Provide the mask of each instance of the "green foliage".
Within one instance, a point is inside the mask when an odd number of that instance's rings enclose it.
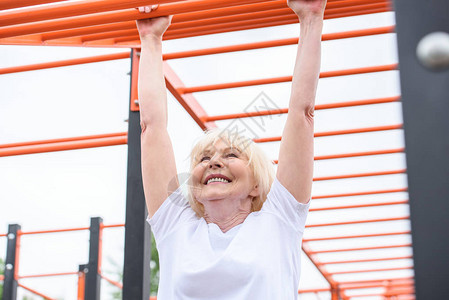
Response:
[[[1,257],[0,259],[0,275],[4,275],[5,266],[5,262]],[[22,300],[34,300],[36,299],[30,296],[23,296]],[[3,293],[3,282],[0,282],[0,297],[2,297]]]
[[[150,264],[151,268],[151,285],[150,296],[156,296],[157,294],[159,282],[159,257],[154,238],[152,234],[151,251],[151,260]],[[111,272],[119,279],[118,282],[123,282],[123,268],[116,262],[111,259],[108,260],[114,265],[115,271]],[[118,289],[111,294],[112,300],[122,300],[122,289]]]
[[[4,271],[5,263],[3,259],[1,257],[0,260],[0,275],[4,275]],[[0,282],[0,295],[2,298],[3,292],[3,282]]]
[[[159,282],[159,257],[158,252],[156,248],[156,243],[154,239],[154,236],[152,234],[152,240],[151,244],[152,248],[151,251],[151,264],[150,262],[151,268],[151,293],[150,291],[151,296],[156,296],[157,294]]]

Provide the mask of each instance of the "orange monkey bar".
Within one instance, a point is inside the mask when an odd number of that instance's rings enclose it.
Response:
[[[409,244],[401,244],[397,245],[389,245],[379,246],[369,247],[349,248],[340,249],[322,250],[310,251],[309,253],[312,255],[316,254],[325,253],[344,252],[356,251],[373,250],[381,249],[396,248],[410,247],[413,245]]]
[[[321,195],[313,196],[312,199],[326,199],[331,198],[348,197],[357,196],[370,195],[379,194],[392,193],[403,192],[407,192],[407,188],[403,188],[399,189],[382,190],[372,191],[363,192],[351,193],[334,194],[328,195]]]
[[[51,68],[69,66],[90,63],[107,61],[121,59],[125,59],[130,57],[130,52],[125,52],[123,53],[109,54],[90,57],[72,59],[59,61],[43,63],[22,66],[10,67],[0,69],[0,75],[4,74],[8,74],[12,73],[29,71],[46,69]]]
[[[316,264],[320,265],[322,265],[327,264],[325,265],[336,264],[357,263],[364,262],[384,261],[391,260],[397,260],[408,259],[412,259],[412,256],[410,255],[406,256],[392,257],[379,258],[375,259],[357,259],[341,261],[333,261],[319,262]]]
[[[398,95],[397,97],[390,97],[371,99],[352,101],[336,103],[323,104],[319,104],[315,106],[315,110],[319,110],[341,108],[359,106],[397,102],[401,99]],[[284,114],[288,113],[288,108],[284,108],[280,109],[268,110],[260,111],[232,114],[204,117],[202,121],[208,122],[212,121],[225,120],[239,118],[255,117],[262,116],[280,114]]]
[[[374,219],[362,220],[354,221],[336,222],[326,223],[314,224],[310,224],[306,225],[306,228],[319,227],[328,226],[349,225],[356,224],[360,224],[378,222],[384,222],[397,221],[408,220],[410,216],[404,216],[402,217],[386,218]]]
[[[172,53],[163,54],[163,59],[167,60],[209,55],[242,51],[282,46],[298,44],[299,38],[286,38],[288,39],[283,39],[250,43],[244,44],[227,46],[204,49],[194,50]],[[377,28],[358,30],[337,33],[323,34],[322,41],[341,39],[359,37],[374,35],[385,34],[394,32],[394,27],[391,26]]]
[[[118,4],[116,0],[97,0],[93,2],[97,10],[103,12],[79,16],[93,10],[92,8],[82,10],[84,3],[68,3],[56,4],[50,7],[22,9],[16,12],[4,12],[5,24],[22,23],[18,25],[11,25],[0,29],[0,37],[3,43],[19,44],[24,43],[42,43],[51,39],[73,36],[78,36],[82,38],[70,41],[61,41],[62,45],[69,43],[88,45],[89,40],[102,39],[112,39],[112,44],[118,45],[120,43],[139,40],[137,34],[133,20],[148,17],[148,15],[141,14],[132,8],[115,10],[125,6],[132,7],[134,2],[144,3],[152,1],[134,1]],[[285,1],[215,1],[208,1],[206,6],[203,1],[186,1],[182,3],[165,4],[149,15],[154,17],[169,14],[175,14],[172,27],[167,31],[165,38],[169,39],[254,28],[287,24],[298,23],[297,17],[286,7]],[[380,12],[392,10],[387,0],[345,0],[343,1],[329,1],[325,14],[325,18],[332,18]],[[99,34],[103,31],[107,36],[89,37],[85,34]],[[55,15],[67,18],[60,20],[45,20],[45,18],[54,18]],[[57,36],[64,31],[72,31],[72,35]],[[38,20],[43,20],[30,24],[22,24],[24,23]],[[104,46],[106,41],[101,41],[96,44]],[[117,34],[117,39],[114,39],[114,29]],[[56,36],[51,36],[52,32],[56,32]],[[89,31],[83,33],[84,27]],[[110,9],[115,11],[104,12]],[[216,20],[206,21],[212,18]],[[161,3],[168,1],[157,1]],[[92,27],[97,26],[96,30]]]
[[[16,278],[20,279],[31,278],[48,277],[61,276],[74,275],[78,275],[78,272],[63,272],[61,273],[57,273],[39,274],[31,275],[19,276]]]
[[[371,269],[355,270],[343,271],[333,272],[329,272],[330,275],[352,274],[357,273],[361,273],[380,272],[391,271],[404,270],[408,270],[413,269],[413,266],[408,266],[410,267],[403,267],[389,268]]]
[[[384,232],[373,234],[355,235],[335,236],[326,237],[312,238],[307,238],[303,239],[303,242],[322,241],[328,240],[343,239],[367,238],[372,237],[388,236],[395,235],[407,235],[411,233],[410,231],[401,231],[397,232]]]
[[[327,210],[344,209],[362,208],[371,207],[384,206],[393,205],[397,205],[408,204],[408,200],[404,200],[400,201],[397,201],[383,202],[366,204],[352,205],[336,206],[328,207],[312,208],[308,210],[310,211],[323,211]]]
[[[116,134],[111,134],[88,136],[79,137],[75,138],[59,139],[23,143],[19,143],[0,145],[0,157],[5,156],[40,153],[57,151],[83,149],[88,148],[110,146],[127,144],[127,133],[118,133]]]
[[[215,84],[202,86],[190,87],[186,87],[179,90],[180,93],[189,93],[209,91],[216,90],[234,88],[277,83],[289,82],[292,80],[292,76],[284,76],[280,77],[261,79],[227,83]],[[391,71],[397,70],[397,64],[388,65],[371,67],[358,68],[343,70],[323,72],[320,74],[320,78],[325,78],[343,76],[363,74],[369,73]]]
[[[173,2],[179,2],[179,0],[129,0],[125,2],[118,0],[91,0],[87,2],[72,2],[68,1],[63,3],[55,4],[53,6],[43,7],[33,7],[17,10],[0,12],[0,26],[4,26],[28,23],[46,20],[51,20],[61,18],[91,14],[95,13],[125,9],[155,4],[161,4]]]
[[[21,0],[19,1],[15,0],[4,0],[0,2],[0,10],[10,9],[23,7],[43,4],[52,3],[63,1],[66,1],[64,0]]]
[[[406,170],[404,169],[402,170],[383,171],[381,172],[371,172],[365,173],[353,174],[337,175],[333,176],[319,177],[313,178],[313,181],[318,181],[333,180],[340,179],[357,178],[364,177],[379,176],[388,175],[405,174]]]
[[[19,283],[18,286],[24,289],[29,291],[30,292],[39,296],[47,300],[56,300],[55,298],[51,298],[35,290],[25,286],[24,285]]]

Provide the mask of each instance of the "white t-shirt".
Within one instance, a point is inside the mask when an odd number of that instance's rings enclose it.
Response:
[[[300,255],[301,243],[310,201],[306,204],[300,204],[276,178],[261,210],[250,213],[244,222],[223,233],[217,225],[212,223],[207,224],[204,218],[198,218],[183,195],[180,188],[167,198],[151,219],[148,219],[155,237],[160,263],[160,278],[158,294],[158,300],[253,300],[278,300],[297,299],[300,274]]]

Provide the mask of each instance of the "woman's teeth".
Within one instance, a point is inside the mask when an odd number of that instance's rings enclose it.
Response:
[[[221,178],[212,178],[208,180],[207,183],[208,184],[212,182],[221,182],[228,183],[229,181],[225,179]]]

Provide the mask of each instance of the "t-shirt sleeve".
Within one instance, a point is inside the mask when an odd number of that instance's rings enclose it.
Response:
[[[196,214],[191,207],[188,201],[183,194],[180,186],[177,190],[170,195],[163,203],[152,217],[147,216],[147,221],[151,226],[156,242],[162,241],[166,236],[180,225],[186,222],[198,220]]]
[[[310,204],[310,199],[307,204],[299,203],[294,197],[279,181],[276,177],[275,177],[269,193],[268,193],[266,201],[263,205],[262,210],[263,211],[275,214],[295,230],[301,233],[304,233],[305,224]]]

